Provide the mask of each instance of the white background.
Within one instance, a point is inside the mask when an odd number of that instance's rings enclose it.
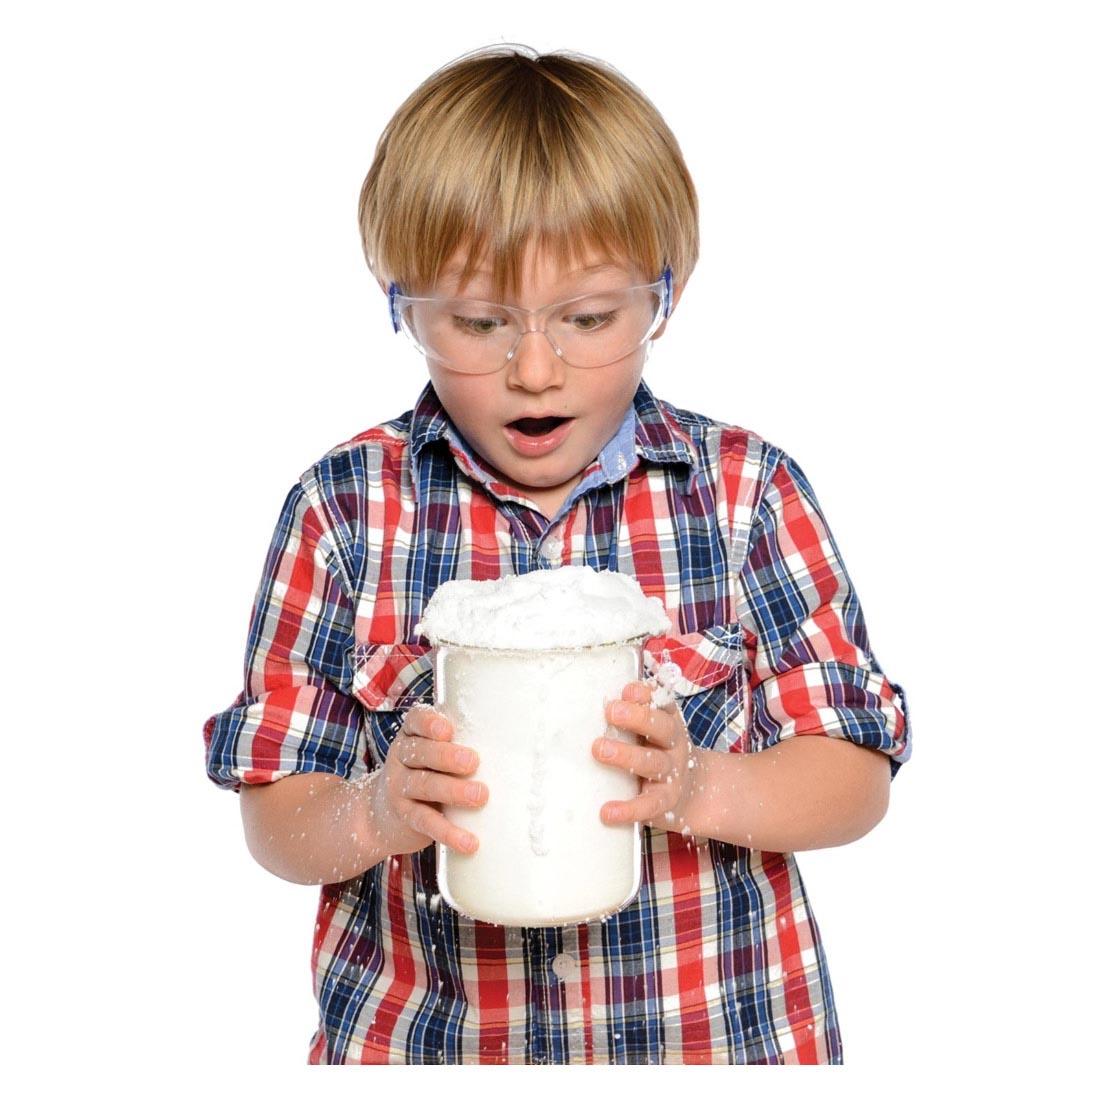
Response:
[[[584,3],[435,5],[192,3],[13,4],[0,22],[4,411],[7,744],[6,1067],[82,1085],[116,1076],[127,1090],[165,1080],[219,1093],[243,1087],[283,1095],[333,1087],[304,1065],[317,1019],[308,966],[317,890],[273,878],[246,853],[237,799],[204,776],[201,722],[236,696],[252,599],[280,505],[296,477],[331,446],[410,407],[425,380],[422,362],[394,336],[356,235],[356,198],[383,125],[420,80],[458,54],[499,41],[577,50],[609,61],[649,95],[677,135],[701,199],[702,256],[666,336],[654,345],[645,376],[659,397],[757,431],[793,454],[813,484],[862,600],[876,657],[910,697],[914,753],[893,784],[887,819],[858,843],[799,856],[833,976],[847,1065],[813,1085],[863,1094],[957,1081],[1069,1078],[1091,1054],[1096,982],[1092,795],[1098,729],[1089,649],[1096,623],[1092,383],[1098,367],[1097,34],[1091,5],[1060,3]],[[667,1088],[641,1068],[631,1089]],[[512,1087],[546,1087],[537,1068]],[[791,1088],[793,1076],[770,1074],[770,1089]]]

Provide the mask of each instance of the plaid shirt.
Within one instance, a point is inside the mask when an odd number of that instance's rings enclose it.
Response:
[[[753,433],[659,402],[642,382],[622,426],[551,521],[489,473],[453,427],[429,383],[414,409],[340,444],[304,473],[285,500],[255,599],[247,642],[244,692],[204,725],[208,776],[226,790],[316,769],[352,779],[381,765],[409,705],[432,701],[431,649],[412,631],[437,585],[455,578],[487,579],[572,563],[629,573],[665,606],[678,632],[646,643],[655,656],[667,648],[685,674],[678,700],[694,744],[718,752],[756,752],[794,735],[840,737],[888,754],[892,779],[911,753],[904,690],[887,680],[872,654],[858,600],[808,481],[791,457]],[[438,897],[435,846],[382,861],[354,880],[322,886],[311,957],[320,1020],[309,1050],[309,1063],[841,1063],[842,1046],[825,954],[795,857],[643,826],[642,883],[634,902],[603,921],[549,928],[510,928],[465,918]]]

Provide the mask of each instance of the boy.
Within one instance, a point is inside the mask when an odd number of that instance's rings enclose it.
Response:
[[[792,852],[853,841],[884,816],[890,781],[911,752],[904,696],[874,661],[858,600],[806,477],[790,457],[755,434],[658,401],[640,379],[650,340],[661,337],[697,259],[697,196],[674,137],[650,102],[616,71],[583,56],[495,47],[457,59],[421,84],[385,128],[363,188],[359,213],[367,262],[387,295],[391,320],[424,355],[430,379],[413,409],[332,449],[300,477],[285,500],[256,597],[248,638],[245,691],[204,726],[209,776],[240,795],[248,846],[261,865],[292,882],[322,884],[312,959],[320,1022],[308,1054],[310,1063],[841,1063],[842,1049],[825,955]],[[674,703],[657,709],[645,682],[629,685],[606,717],[641,738],[637,747],[594,742],[595,757],[639,776],[639,797],[593,809],[605,823],[643,823],[643,882],[634,902],[601,923],[514,929],[466,919],[438,899],[434,842],[476,851],[477,836],[446,821],[442,805],[482,806],[492,795],[432,702],[431,651],[412,631],[437,585],[456,578],[486,579],[566,564],[627,572],[664,603],[677,631],[646,646],[672,656],[683,672]]]

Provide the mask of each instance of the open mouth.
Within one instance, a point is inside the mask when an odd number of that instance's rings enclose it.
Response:
[[[560,417],[546,417],[542,418],[523,418],[510,422],[508,426],[513,428],[525,435],[537,436],[546,435],[570,418]]]

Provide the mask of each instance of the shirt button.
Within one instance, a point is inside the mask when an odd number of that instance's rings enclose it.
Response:
[[[545,539],[541,547],[540,552],[541,556],[546,560],[551,562],[560,560],[563,549],[563,542],[560,538],[554,537],[550,537]]]
[[[577,967],[577,961],[573,956],[567,953],[560,953],[554,959],[551,965],[553,971],[561,980],[568,980],[574,977]]]

